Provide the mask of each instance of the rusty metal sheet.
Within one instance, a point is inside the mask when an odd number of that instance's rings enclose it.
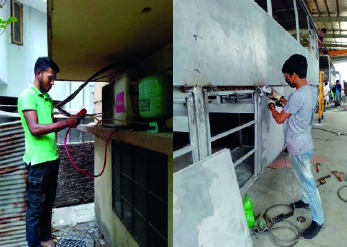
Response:
[[[25,233],[25,224],[26,204],[25,197],[26,171],[22,161],[25,149],[24,132],[20,121],[0,124],[0,246],[5,247],[22,246],[26,246]]]

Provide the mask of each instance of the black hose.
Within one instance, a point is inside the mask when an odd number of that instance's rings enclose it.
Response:
[[[288,247],[296,245],[300,238],[300,231],[295,225],[290,222],[285,221],[287,222],[282,221],[282,222],[277,223],[270,226],[269,229],[270,240],[277,246],[286,247]],[[293,239],[282,239],[275,235],[274,232],[279,230],[289,230],[293,232],[295,236]],[[287,226],[280,226],[280,224],[287,224]]]
[[[339,197],[342,201],[347,202],[347,199],[342,198],[341,194],[340,193],[342,189],[347,187],[347,185],[340,187],[337,192],[337,193]]]
[[[77,94],[90,82],[94,80],[94,78],[95,78],[113,68],[120,67],[125,67],[132,68],[138,72],[142,75],[145,75],[145,71],[143,70],[139,67],[135,65],[123,63],[113,63],[103,68],[94,74],[89,78],[73,93],[64,100],[57,105],[56,107],[59,111],[62,114],[69,117],[71,116],[71,114],[61,108],[64,105],[74,99]],[[99,79],[101,78],[96,78]]]
[[[299,240],[300,238],[300,231],[295,225],[291,223],[286,221],[282,221],[275,223],[273,223],[275,218],[271,219],[268,215],[268,212],[272,209],[276,207],[282,206],[290,208],[293,211],[290,213],[294,213],[294,210],[289,207],[289,205],[285,204],[276,204],[266,209],[265,214],[264,212],[264,217],[268,225],[269,233],[270,240],[277,246],[284,247],[294,246]],[[291,239],[282,239],[275,235],[274,232],[278,230],[289,230],[295,233],[295,238]],[[288,224],[288,226],[281,226],[278,224],[283,223]]]

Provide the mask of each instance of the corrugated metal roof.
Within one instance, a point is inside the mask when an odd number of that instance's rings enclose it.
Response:
[[[22,161],[25,149],[24,132],[20,121],[0,124],[0,246],[4,247],[25,246],[27,245],[25,238],[25,221],[26,207],[25,202],[26,172]]]

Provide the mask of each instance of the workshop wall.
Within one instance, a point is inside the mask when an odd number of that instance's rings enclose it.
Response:
[[[175,73],[173,84],[179,86],[196,84],[205,85],[209,83],[215,86],[252,86],[260,82],[270,85],[286,85],[281,72],[282,65],[289,56],[296,53],[306,56],[309,64],[308,75],[308,82],[317,85],[319,80],[318,75],[318,61],[315,55],[305,48],[263,10],[252,0],[243,1],[235,0],[202,1],[198,0],[182,1],[183,0],[174,1],[173,24],[173,65]]]
[[[76,170],[70,161],[67,155],[63,144],[59,144],[58,146],[60,158],[60,164],[58,182],[57,196],[54,207],[64,207],[94,202],[94,179]],[[73,160],[78,167],[90,173],[94,174],[94,142],[85,142],[83,143],[73,143],[67,144],[68,150]]]

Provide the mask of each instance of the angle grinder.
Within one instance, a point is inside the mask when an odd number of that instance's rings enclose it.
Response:
[[[260,96],[266,96],[270,98],[273,98],[271,97],[273,93],[272,88],[264,85],[265,86],[259,87],[258,86],[257,90]],[[278,107],[283,107],[283,106],[282,102],[278,101],[276,103],[277,108]]]

